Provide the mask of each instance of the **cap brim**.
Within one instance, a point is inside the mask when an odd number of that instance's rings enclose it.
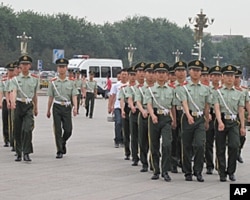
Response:
[[[201,72],[202,68],[200,67],[194,66],[190,66],[189,69],[193,69],[200,70]]]
[[[178,70],[186,70],[186,68],[184,67],[177,67],[176,66],[175,71]]]
[[[20,64],[30,64],[32,62],[28,61],[21,61]]]

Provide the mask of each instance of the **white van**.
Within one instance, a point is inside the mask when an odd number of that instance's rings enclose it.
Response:
[[[68,69],[71,69],[80,70],[81,74],[84,74],[88,79],[88,75],[89,71],[94,71],[95,75],[94,80],[97,81],[97,85],[102,89],[104,90],[105,88],[104,89],[106,82],[108,74],[113,84],[117,81],[116,77],[118,72],[123,68],[122,60],[118,59],[105,59],[82,57],[78,55],[76,56],[73,57],[75,58],[69,59],[69,62]]]

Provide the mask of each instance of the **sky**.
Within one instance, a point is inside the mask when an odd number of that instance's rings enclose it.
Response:
[[[65,13],[80,18],[84,18],[89,22],[102,25],[107,22],[111,23],[126,20],[127,17],[140,16],[146,16],[152,18],[165,18],[181,27],[187,25],[194,29],[194,25],[189,23],[188,18],[190,17],[194,18],[199,14],[202,8],[204,14],[210,19],[214,18],[215,22],[203,31],[208,32],[214,35],[242,35],[246,37],[250,37],[250,16],[249,12],[250,4],[250,0],[171,0],[0,0],[0,2],[4,5],[12,8],[15,12],[31,10],[40,14],[52,14]]]

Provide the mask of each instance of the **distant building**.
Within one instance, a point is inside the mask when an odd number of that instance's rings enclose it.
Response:
[[[227,39],[239,37],[244,38],[243,35],[212,35],[211,38],[211,42],[214,43],[218,43],[222,42],[222,41]],[[249,44],[250,42],[250,38],[248,37],[245,38],[248,40]]]

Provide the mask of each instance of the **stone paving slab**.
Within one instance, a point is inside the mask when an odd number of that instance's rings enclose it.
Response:
[[[151,180],[152,172],[140,173],[141,165],[134,167],[131,166],[132,161],[125,161],[123,148],[113,148],[114,130],[113,132],[114,124],[111,122],[107,122],[107,100],[101,99],[97,99],[93,119],[85,118],[85,109],[81,107],[80,113],[77,117],[73,117],[74,123],[74,127],[73,134],[67,145],[67,153],[62,160],[55,159],[56,150],[53,133],[52,119],[46,119],[47,100],[47,96],[39,96],[39,115],[35,119],[35,128],[33,136],[34,154],[31,154],[32,162],[28,163],[22,162],[18,163],[14,161],[15,157],[13,152],[8,148],[0,146],[0,199],[13,200],[42,200],[46,199],[51,200],[79,200],[83,199],[90,200],[113,200],[117,199],[122,200],[136,200],[141,199],[145,200],[149,199],[160,200],[166,199],[171,200],[177,200],[216,199],[220,200],[229,199],[229,189],[230,181],[223,183],[219,182],[219,178],[217,172],[212,175],[208,175],[204,174],[205,182],[200,184],[195,180],[192,182],[186,182],[182,173],[174,174],[169,173],[173,182],[167,183],[161,178],[155,181]],[[247,141],[243,151],[244,164],[238,164],[238,169],[236,175],[237,183],[250,183],[250,153],[249,140],[247,137]],[[2,135],[0,135],[0,142],[2,142]]]

